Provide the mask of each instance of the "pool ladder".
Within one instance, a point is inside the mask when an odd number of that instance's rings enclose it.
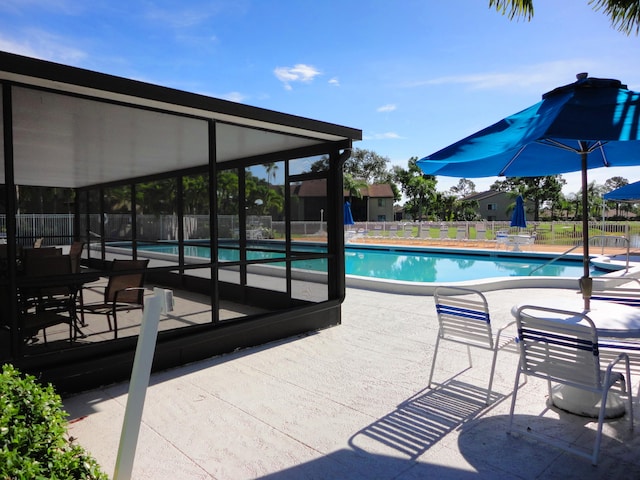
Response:
[[[629,239],[623,236],[617,236],[598,235],[589,238],[589,243],[591,246],[592,240],[600,239],[611,240],[615,239],[616,241],[621,240],[626,246],[626,264],[625,273],[627,273],[629,269],[630,243]],[[580,242],[579,244],[572,247],[568,250],[564,252],[553,258],[547,262],[531,270],[528,274],[530,276],[537,271],[545,267],[566,256],[570,253],[578,248],[582,247],[583,243],[584,242]],[[602,242],[602,254],[604,254],[604,247],[606,242]]]

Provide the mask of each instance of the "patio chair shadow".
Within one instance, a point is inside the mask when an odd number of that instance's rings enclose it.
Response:
[[[349,445],[355,450],[377,453],[402,454],[413,460],[418,458],[445,436],[482,413],[493,408],[506,396],[493,392],[491,406],[487,407],[486,402],[487,390],[452,378],[431,389],[423,390],[402,403],[393,411],[358,432],[350,438]]]
[[[459,468],[439,464],[421,463],[406,459],[368,453],[356,452],[349,449],[341,449],[321,457],[277,472],[258,477],[261,480],[298,480],[304,478],[312,479],[387,480],[402,478],[424,478],[470,480],[477,480],[479,476],[475,472]]]
[[[629,431],[625,420],[606,420],[607,432],[603,436],[602,453],[599,465],[595,468],[588,460],[537,440],[525,433],[530,430],[553,438],[557,441],[582,449],[591,449],[595,435],[594,420],[564,412],[554,407],[546,407],[540,415],[517,414],[515,420],[523,431],[510,435],[506,433],[509,420],[509,415],[482,416],[462,426],[459,431],[458,448],[461,455],[480,474],[498,471],[504,472],[508,476],[519,477],[522,473],[522,466],[526,465],[528,478],[579,478],[584,479],[607,478],[629,478],[639,471],[640,465],[637,455],[640,438]],[[548,410],[553,411],[553,416],[542,416]],[[585,428],[589,424],[593,428]]]

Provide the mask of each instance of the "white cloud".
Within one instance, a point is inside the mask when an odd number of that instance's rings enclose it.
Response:
[[[284,84],[285,89],[292,90],[291,83],[296,82],[309,83],[317,76],[321,74],[315,67],[303,64],[297,64],[292,67],[276,67],[274,71],[275,76]]]
[[[239,103],[243,102],[247,97],[243,94],[239,92],[230,92],[226,94],[221,95],[219,98]]]
[[[159,26],[163,26],[174,29],[189,29],[198,26],[204,25],[222,13],[225,7],[224,4],[217,2],[205,2],[195,7],[190,7],[187,1],[178,7],[165,7],[150,3],[146,3],[144,15],[147,20]]]
[[[339,87],[340,85],[339,81],[337,77],[333,77],[327,82],[331,85],[334,86]]]
[[[594,64],[593,60],[577,59],[564,61],[557,61],[525,66],[509,72],[493,72],[446,76],[410,83],[405,86],[414,87],[433,85],[456,84],[465,85],[472,89],[482,89],[486,90],[493,89],[502,90],[510,88],[517,89],[530,89],[536,92],[546,91],[546,89],[554,88],[563,82],[567,84],[575,81],[576,72],[588,71]]]
[[[363,140],[382,140],[395,139],[399,139],[404,138],[394,132],[386,132],[384,133],[375,133],[371,135],[363,135]]]
[[[0,50],[21,55],[57,62],[68,64],[77,65],[88,56],[85,52],[74,47],[65,46],[60,38],[46,32],[36,30],[32,30],[25,33],[25,38],[29,38],[29,40],[18,40],[7,38],[0,36]]]
[[[394,104],[388,104],[377,108],[377,112],[388,112],[395,111],[397,108],[398,107]]]

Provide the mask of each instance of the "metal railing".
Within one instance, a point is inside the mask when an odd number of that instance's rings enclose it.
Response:
[[[626,265],[625,274],[629,269],[630,245],[629,239],[625,237],[615,236],[600,235],[589,238],[589,245],[591,246],[593,240],[603,240],[602,245],[604,251],[604,244],[611,240],[622,241],[626,246]],[[566,251],[561,253],[547,262],[535,268],[528,273],[528,276],[530,276],[537,271],[565,257],[570,253],[575,250],[582,247],[583,243],[582,242],[579,244],[574,246]]]

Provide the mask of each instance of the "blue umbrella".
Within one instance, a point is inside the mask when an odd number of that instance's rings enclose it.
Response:
[[[524,202],[523,198],[520,194],[516,199],[516,203],[511,219],[510,227],[516,227],[525,228],[527,227],[525,211]]]
[[[351,205],[349,201],[346,201],[344,205],[344,225],[351,225],[355,224],[352,214],[351,209]]]
[[[640,93],[631,91],[618,80],[590,78],[580,73],[576,82],[555,89],[543,95],[542,100],[534,105],[416,162],[425,174],[455,177],[486,177],[495,176],[518,177],[545,176],[577,171],[582,171],[582,187],[584,272],[581,287],[587,311],[593,282],[589,276],[588,221],[588,192],[587,169],[610,166],[628,166],[640,164]]]
[[[603,196],[605,200],[608,200],[622,202],[629,202],[640,201],[640,181],[639,181],[621,187],[607,193]]]

